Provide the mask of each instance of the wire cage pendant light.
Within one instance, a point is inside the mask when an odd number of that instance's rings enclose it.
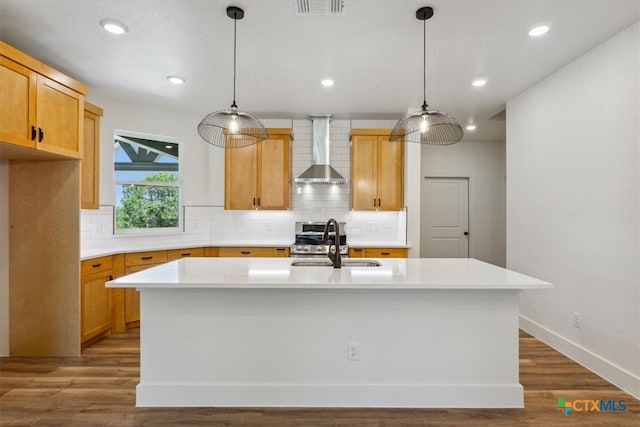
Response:
[[[422,7],[416,11],[416,18],[423,21],[423,103],[420,110],[415,112],[410,113],[398,121],[391,133],[390,137],[390,141],[404,141],[435,145],[446,145],[453,144],[461,140],[463,136],[463,132],[459,123],[449,114],[436,110],[430,110],[426,102],[426,20],[430,19],[433,15],[433,8],[429,7]]]
[[[228,17],[234,20],[234,45],[233,70],[233,102],[229,109],[216,111],[207,115],[199,124],[197,130],[201,137],[207,142],[215,146],[226,148],[240,148],[254,144],[268,138],[268,134],[263,124],[255,117],[247,113],[238,110],[235,98],[236,92],[236,22],[244,17],[244,12],[241,8],[233,6],[229,6],[226,13]]]

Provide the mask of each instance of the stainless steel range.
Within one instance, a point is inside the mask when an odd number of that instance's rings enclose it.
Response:
[[[290,253],[292,257],[328,257],[329,245],[323,241],[323,235],[326,223],[324,222],[295,222],[295,242],[291,247]],[[338,226],[338,236],[341,256],[344,257],[348,256],[348,249],[346,231],[346,223],[340,222]],[[335,226],[331,224],[329,230],[329,238],[334,242],[336,237]]]

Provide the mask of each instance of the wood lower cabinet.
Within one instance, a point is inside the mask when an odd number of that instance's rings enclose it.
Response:
[[[0,41],[0,142],[65,157],[78,159],[82,157],[84,96],[87,92],[86,86],[65,76],[59,72]],[[19,157],[20,153],[11,153],[10,157]]]
[[[135,252],[95,258],[81,262],[81,339],[83,348],[111,333],[118,333],[140,325],[140,296],[138,290],[127,288],[105,288],[106,281],[143,270],[185,257],[241,257],[245,256],[264,257],[290,257],[290,247],[195,247],[168,250]]]
[[[81,304],[81,343],[83,347],[101,337],[107,335],[111,329],[111,293],[109,289],[105,287],[106,282],[112,279],[112,256],[106,256],[81,262],[81,288],[80,292]]]
[[[254,145],[238,148],[226,148],[225,153],[225,210],[285,210],[289,208],[290,202],[290,144],[292,139],[291,129],[267,129],[270,138]]]
[[[408,255],[408,250],[405,248],[365,248],[349,247],[349,258],[406,258]]]
[[[128,253],[124,254],[125,274],[129,274],[162,264],[168,262],[168,251],[163,250],[159,251],[151,251]],[[140,297],[139,293],[136,289],[128,288],[125,291],[125,307],[124,314],[127,327],[139,326],[140,318]]]
[[[289,247],[219,247],[219,257],[289,257]]]
[[[171,261],[187,257],[205,257],[205,248],[200,247],[198,248],[191,248],[168,250],[167,253],[167,261]]]
[[[351,134],[352,155],[351,204],[353,210],[371,210],[394,211],[403,210],[403,142],[389,142],[390,129],[352,129]]]
[[[99,178],[100,124],[100,118],[103,114],[103,109],[85,101],[83,128],[83,152],[81,164],[81,209],[99,209]]]
[[[290,247],[275,247],[274,250],[274,255],[272,256],[279,257],[289,257],[290,255]]]

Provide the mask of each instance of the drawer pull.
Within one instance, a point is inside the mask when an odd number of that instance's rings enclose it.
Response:
[[[354,251],[358,252],[362,252],[364,250],[361,248],[353,248]]]
[[[284,251],[287,249],[285,248],[276,248],[277,251]]]
[[[153,256],[145,256],[140,258],[142,259],[140,260],[149,260],[153,258]]]
[[[249,251],[241,251],[241,254],[246,255],[248,255],[252,253]]]
[[[190,253],[182,253],[181,256],[186,257],[193,255]]]
[[[390,255],[390,252],[381,252],[381,255],[384,256]]]
[[[98,264],[92,264],[92,268],[97,268],[103,265],[100,263],[96,263]]]

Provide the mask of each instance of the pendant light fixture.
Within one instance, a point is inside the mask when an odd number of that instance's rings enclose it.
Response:
[[[209,114],[198,124],[198,132],[205,141],[215,146],[226,148],[239,148],[254,144],[268,138],[268,134],[263,124],[256,118],[247,113],[239,111],[235,101],[236,83],[236,21],[244,18],[244,12],[241,8],[233,6],[228,6],[226,12],[228,17],[234,20],[234,49],[233,66],[234,70],[233,77],[233,102],[229,109],[217,111]]]
[[[461,126],[453,117],[446,113],[435,110],[429,110],[426,101],[426,20],[430,19],[433,15],[433,8],[429,7],[422,7],[416,11],[416,19],[423,21],[423,96],[424,96],[421,110],[410,113],[400,120],[398,122],[392,131],[390,137],[390,141],[401,141],[403,140],[425,144],[440,145],[446,145],[456,143],[462,139],[463,133]]]

